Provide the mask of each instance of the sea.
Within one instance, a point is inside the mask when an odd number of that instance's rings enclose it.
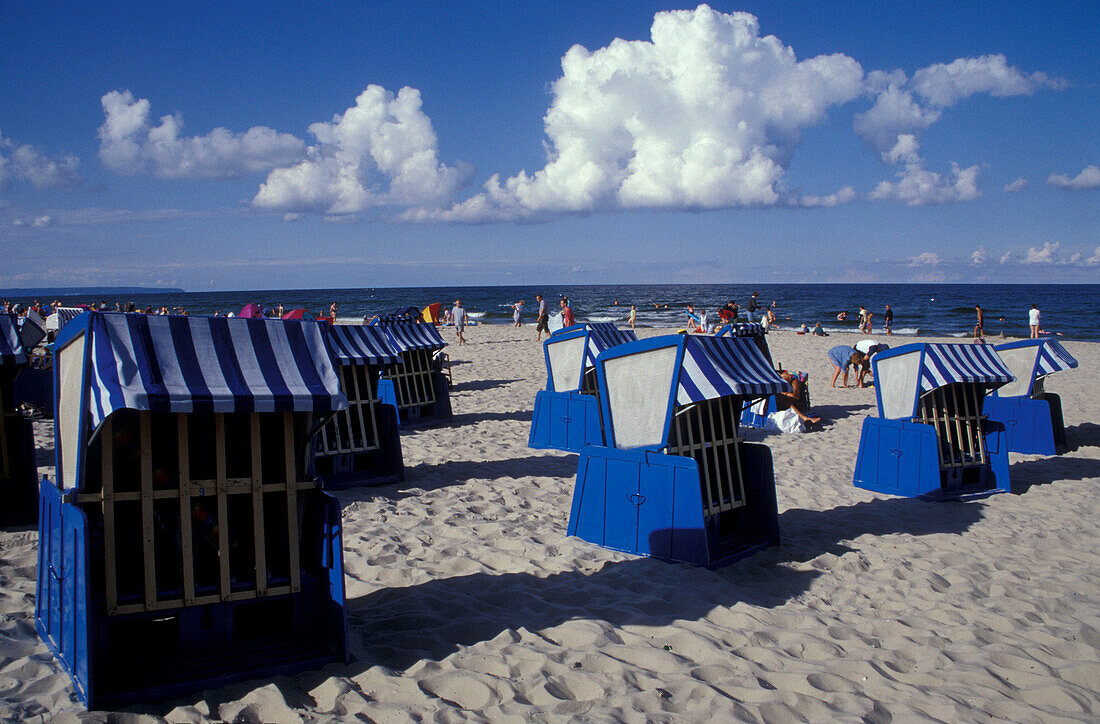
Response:
[[[1100,284],[1078,285],[833,284],[555,285],[537,286],[420,287],[180,292],[102,292],[97,297],[67,295],[38,299],[44,303],[58,299],[65,305],[103,303],[110,309],[132,303],[138,308],[185,310],[192,315],[237,312],[245,305],[258,302],[266,309],[282,305],[285,311],[302,308],[317,316],[324,316],[333,302],[338,304],[338,319],[346,321],[439,302],[449,307],[460,298],[473,321],[482,324],[512,324],[512,303],[524,300],[523,321],[532,324],[537,306],[534,294],[542,294],[555,311],[560,297],[568,297],[578,322],[626,322],[632,304],[637,308],[636,327],[679,329],[684,326],[686,304],[707,311],[715,321],[718,307],[734,299],[744,308],[754,291],[763,306],[773,307],[780,329],[797,329],[803,322],[812,328],[818,321],[829,334],[857,334],[858,309],[861,304],[873,312],[873,331],[881,334],[884,305],[890,304],[894,314],[893,335],[905,337],[970,336],[975,323],[975,305],[983,306],[986,335],[1028,336],[1028,311],[1033,303],[1041,310],[1042,330],[1069,339],[1100,340]],[[8,296],[15,303],[30,304],[34,299]],[[841,312],[847,312],[847,322],[836,319]]]

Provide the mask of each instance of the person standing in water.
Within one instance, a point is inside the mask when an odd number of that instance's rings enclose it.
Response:
[[[636,312],[636,307],[632,303],[631,308],[629,313],[627,322],[632,330],[635,328]]]
[[[888,303],[885,308],[885,312],[883,320],[885,329],[887,336],[892,336],[892,331],[893,311]]]
[[[984,340],[984,312],[980,306],[981,305],[975,305],[976,317],[976,324],[973,331],[973,337],[977,340]]]

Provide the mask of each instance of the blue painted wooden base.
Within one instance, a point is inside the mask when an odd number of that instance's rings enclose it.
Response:
[[[147,613],[107,616],[103,594],[103,548],[82,508],[65,500],[54,484],[43,478],[40,489],[39,558],[36,621],[38,633],[69,674],[80,697],[90,709],[172,698],[200,689],[246,679],[290,674],[346,659],[347,643],[340,512],[336,500],[317,490],[305,493],[301,530],[302,576],[300,592],[255,599],[164,609]],[[169,598],[179,592],[159,592]]]
[[[747,505],[720,514],[708,522],[704,520],[701,480],[696,460],[638,449],[626,450],[590,446],[581,452],[567,533],[614,550],[711,567],[722,566],[779,543],[778,515],[771,453],[768,446],[744,443],[740,445]]]
[[[941,470],[937,450],[938,442],[934,427],[925,424],[869,417],[864,419],[853,481],[857,487],[877,492],[909,497],[952,498],[970,494],[1010,490],[1007,438],[1004,424],[986,419],[981,426],[990,463],[962,470]]]
[[[1048,455],[1060,454],[1067,450],[1067,445],[1059,395],[1051,393],[1044,393],[1031,397],[1023,396],[1011,397],[987,396],[983,408],[990,418],[1005,424],[1008,436],[1008,449],[1013,452]]]
[[[598,400],[596,396],[575,391],[567,392],[558,392],[543,390],[536,395],[528,446],[537,449],[553,449],[571,452],[581,452],[587,446],[603,446],[603,438]]]

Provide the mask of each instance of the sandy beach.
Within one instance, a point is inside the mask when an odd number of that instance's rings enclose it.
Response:
[[[1049,378],[1046,389],[1062,395],[1070,452],[1059,457],[1011,455],[1013,492],[967,502],[937,503],[875,495],[851,485],[862,419],[876,413],[873,389],[829,389],[828,348],[858,339],[850,335],[816,338],[779,330],[768,337],[774,358],[788,368],[809,372],[814,414],[824,417],[823,429],[797,436],[746,430],[747,439],[767,442],[774,456],[782,545],[716,571],[612,552],[565,535],[577,455],[526,447],[534,398],[547,376],[533,326],[480,325],[467,331],[468,346],[451,346],[453,425],[402,433],[406,480],[400,484],[340,491],[352,661],[295,676],[245,682],[123,712],[85,712],[66,674],[34,632],[36,528],[0,530],[0,719],[15,721],[525,721],[999,721],[1018,722],[1095,721],[1100,715],[1100,523],[1094,517],[1100,494],[1100,344],[1063,342],[1081,367]],[[53,475],[53,424],[36,422],[39,473]],[[643,338],[670,330],[638,330]]]

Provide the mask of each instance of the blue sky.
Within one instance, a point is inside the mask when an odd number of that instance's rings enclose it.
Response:
[[[0,252],[0,287],[133,284],[205,289],[555,283],[734,282],[1100,282],[1100,7],[1094,2],[867,3],[753,2],[693,6],[639,2],[418,2],[406,0],[283,6],[276,3],[3,3],[0,7]]]

